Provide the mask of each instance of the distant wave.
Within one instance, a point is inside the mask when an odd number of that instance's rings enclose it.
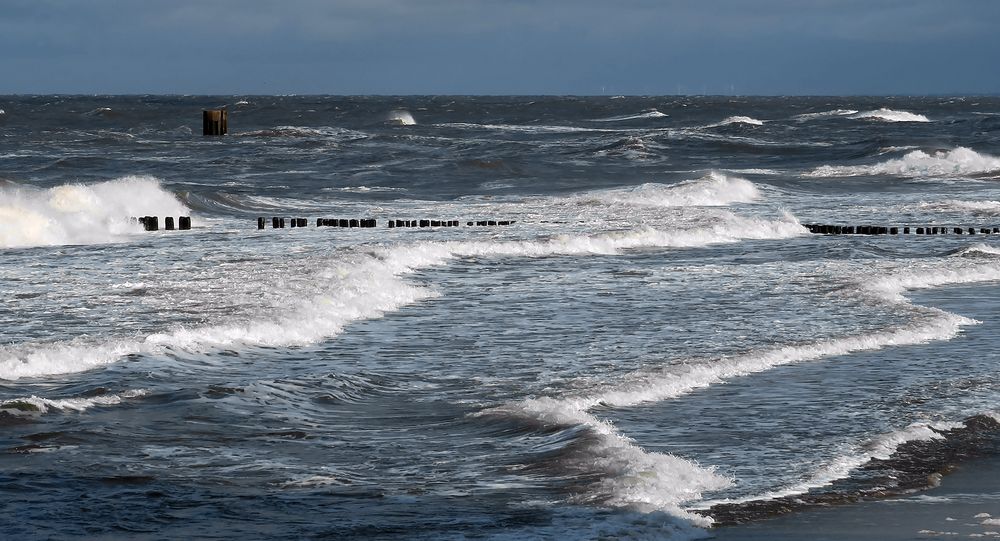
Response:
[[[898,111],[885,108],[881,108],[876,110],[862,112],[851,115],[848,117],[854,119],[875,120],[889,122],[931,122],[926,116],[905,111]]]
[[[401,125],[405,126],[416,125],[416,121],[410,112],[405,110],[395,110],[388,113],[386,117],[386,122],[390,124]]]
[[[591,119],[592,122],[608,122],[625,121],[641,119],[660,118],[670,116],[655,109],[651,109],[640,113],[630,114],[610,117],[597,119]]]
[[[588,198],[632,205],[665,207],[698,206],[725,206],[733,203],[752,202],[760,197],[760,193],[754,184],[742,178],[728,175],[713,171],[700,178],[671,185],[648,183],[625,190],[615,190],[584,196]]]
[[[804,121],[827,118],[843,117],[856,114],[860,111],[849,109],[836,109],[827,111],[801,114],[790,117],[794,120]]]
[[[762,126],[765,122],[754,118],[746,116],[730,116],[719,122],[705,126],[705,128],[710,128],[721,127],[735,124],[739,124],[757,126]]]
[[[67,184],[44,190],[10,183],[0,186],[0,222],[5,224],[0,230],[0,248],[43,246],[50,245],[104,243],[122,239],[127,234],[138,231],[139,226],[128,221],[128,217],[149,215],[160,216],[180,216],[189,214],[188,208],[179,201],[175,195],[163,189],[156,178],[147,176],[127,176],[115,180],[94,184]]]
[[[944,200],[933,202],[922,202],[916,206],[922,210],[929,210],[943,212],[969,212],[979,215],[1000,215],[1000,201],[988,200],[978,200],[974,201],[962,200]]]
[[[369,135],[363,132],[343,128],[333,127],[314,127],[292,126],[277,126],[273,128],[238,133],[237,136],[250,137],[274,137],[331,138],[345,141],[363,139],[369,138]]]
[[[274,197],[216,191],[209,192],[182,192],[177,195],[182,202],[193,210],[211,215],[218,214],[241,214],[249,212],[276,212],[282,214],[295,211],[302,212],[326,210],[330,205],[309,200],[290,198]]]
[[[930,154],[919,150],[908,153],[902,158],[890,160],[873,165],[855,166],[841,166],[823,165],[805,175],[813,177],[829,177],[871,175],[892,175],[912,177],[932,176],[965,175],[979,174],[1000,171],[1000,158],[980,153],[965,147],[959,147],[949,151],[940,151]]]
[[[436,125],[442,127],[465,129],[482,129],[533,134],[552,133],[602,132],[610,132],[608,133],[622,132],[623,130],[584,127],[576,126],[542,125],[491,124],[461,123],[446,123]]]

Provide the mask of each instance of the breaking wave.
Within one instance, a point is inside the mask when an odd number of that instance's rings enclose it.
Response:
[[[126,390],[120,394],[99,394],[95,396],[75,398],[53,399],[44,398],[33,395],[28,397],[11,399],[0,402],[0,411],[19,413],[45,413],[55,410],[81,412],[96,406],[104,406],[117,405],[128,399],[138,398],[147,395],[148,391],[144,389]]]
[[[556,255],[613,254],[623,250],[650,248],[680,248],[739,242],[745,239],[776,239],[804,235],[806,230],[791,216],[778,221],[743,217],[724,211],[711,226],[665,231],[646,227],[633,230],[589,236],[560,235],[546,240],[483,242],[429,242],[380,249],[373,253],[356,255],[315,270],[315,288],[310,291],[293,290],[275,295],[283,304],[277,308],[300,316],[289,320],[251,319],[220,325],[177,327],[142,337],[130,337],[96,342],[86,337],[51,343],[28,343],[0,346],[0,379],[15,379],[87,370],[114,362],[129,354],[157,355],[208,352],[237,347],[286,347],[312,344],[339,334],[352,321],[382,317],[386,313],[437,295],[434,290],[408,283],[405,277],[417,270],[445,264],[458,257],[542,257]]]
[[[640,113],[615,116],[597,119],[591,119],[592,122],[608,122],[625,121],[642,119],[659,118],[667,117],[668,115],[655,109],[651,109]]]
[[[0,185],[0,222],[10,224],[0,228],[0,248],[105,243],[124,239],[129,233],[139,232],[139,226],[129,222],[128,217],[149,215],[160,216],[177,216],[190,214],[188,208],[179,201],[175,195],[163,189],[156,178],[147,176],[127,176],[115,180],[94,184],[67,184],[43,190],[34,187],[14,184]]]
[[[751,202],[760,198],[760,192],[753,183],[742,178],[728,175],[713,171],[701,178],[670,185],[648,183],[626,190],[616,190],[600,193],[597,200],[634,205],[660,207],[709,206],[725,206],[735,203]]]
[[[405,126],[416,125],[416,121],[410,112],[405,110],[394,110],[387,114],[386,119],[386,123]]]
[[[707,125],[705,128],[710,128],[721,127],[736,124],[758,126],[762,126],[765,122],[754,118],[746,116],[731,116],[717,123]]]
[[[861,112],[849,116],[853,119],[871,120],[887,122],[931,122],[926,116],[905,111],[898,111],[885,108],[881,108],[876,110]]]
[[[912,306],[916,315],[913,321],[898,327],[850,336],[775,347],[743,354],[637,371],[617,383],[562,396],[530,398],[483,410],[476,415],[482,417],[501,416],[549,426],[586,428],[588,436],[567,449],[560,459],[559,468],[600,478],[587,488],[590,500],[607,505],[659,509],[701,525],[712,524],[713,518],[696,514],[685,503],[697,502],[702,493],[731,486],[732,481],[713,470],[676,456],[643,451],[629,438],[592,413],[595,408],[620,408],[675,398],[699,389],[782,365],[904,345],[951,339],[965,326],[979,323],[974,320],[937,309],[913,306],[902,295],[905,291],[949,284],[1000,280],[1000,266],[980,265],[962,270],[946,270],[939,273],[903,272],[874,281],[858,281],[856,293],[886,302]],[[856,452],[835,460],[804,482],[772,494],[746,499],[787,498],[845,477],[862,465],[874,460],[889,458],[900,446],[909,442],[939,439],[941,431],[960,429],[961,424],[916,424],[876,439]],[[699,503],[696,508],[718,510],[728,522],[732,517],[727,508],[710,501]]]
[[[913,151],[898,159],[894,159],[872,165],[854,166],[839,166],[823,165],[805,174],[812,177],[827,177],[873,175],[891,175],[913,177],[931,176],[935,177],[957,175],[967,175],[988,173],[1000,171],[1000,158],[991,155],[980,153],[965,147],[958,147],[948,151],[940,151],[930,154],[920,150]]]
[[[818,119],[842,117],[857,114],[859,111],[851,109],[836,109],[827,111],[820,112],[799,114],[792,117],[793,120],[805,121]]]

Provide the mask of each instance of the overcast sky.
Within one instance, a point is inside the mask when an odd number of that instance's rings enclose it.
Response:
[[[937,94],[1000,93],[1000,0],[228,0],[0,0],[0,93],[373,94]]]

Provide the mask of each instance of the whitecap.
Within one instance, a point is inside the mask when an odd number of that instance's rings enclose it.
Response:
[[[762,126],[765,121],[746,116],[730,116],[719,122],[712,124],[706,125],[705,128],[721,127],[736,124],[740,124],[758,126]]]
[[[619,189],[594,193],[583,197],[584,201],[594,200],[642,206],[667,207],[698,206],[725,206],[735,203],[756,201],[760,196],[759,191],[753,183],[742,178],[713,171],[700,178],[671,185],[648,183],[636,187],[623,190]]]
[[[819,119],[842,117],[856,114],[860,111],[851,109],[836,109],[827,111],[820,112],[799,114],[792,117],[793,120],[804,121]]]
[[[406,126],[417,125],[416,121],[410,112],[405,110],[393,110],[387,114],[386,119],[385,119],[387,123]]]
[[[148,176],[126,176],[115,180],[93,184],[67,184],[43,190],[28,186],[8,185],[0,186],[0,222],[10,225],[0,228],[0,248],[42,246],[48,245],[105,243],[119,240],[130,233],[138,231],[138,226],[129,222],[127,218],[137,216],[174,216],[189,215],[189,209],[180,202],[174,194],[163,189],[158,179]]]
[[[625,121],[642,119],[659,118],[667,117],[668,115],[655,109],[648,110],[638,113],[615,116],[597,119],[591,119],[592,122],[608,122]]]
[[[931,122],[926,116],[905,111],[899,111],[885,108],[881,108],[876,110],[861,112],[849,116],[853,119],[872,120],[888,122]]]
[[[805,174],[811,177],[827,177],[873,175],[891,175],[913,177],[932,177],[979,174],[1000,171],[1000,158],[988,154],[980,153],[965,147],[958,147],[952,150],[935,152],[931,154],[918,150],[908,153],[901,158],[890,160],[872,165],[843,166],[823,165]]]

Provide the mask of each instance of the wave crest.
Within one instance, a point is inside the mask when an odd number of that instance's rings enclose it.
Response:
[[[10,224],[0,228],[0,248],[25,247],[72,244],[95,244],[115,241],[132,232],[138,231],[138,226],[128,222],[127,217],[148,215],[163,216],[189,215],[189,210],[171,193],[163,189],[155,176],[127,176],[115,180],[94,184],[67,184],[43,190],[28,186],[10,184],[0,185],[0,222]]]
[[[667,185],[656,183],[646,183],[626,191],[618,190],[607,192],[597,200],[633,205],[663,207],[712,206],[727,206],[734,203],[745,203],[752,202],[760,198],[760,192],[752,182],[742,178],[713,171],[698,179],[686,181],[677,184]]]
[[[948,151],[940,151],[930,154],[920,150],[910,152],[901,158],[889,160],[878,164],[861,166],[839,166],[823,165],[806,174],[806,176],[819,177],[853,176],[868,175],[893,175],[910,177],[964,175],[988,173],[1000,171],[1000,158],[991,155],[980,153],[965,147],[958,147]]]
[[[730,116],[719,122],[705,126],[705,128],[710,128],[721,127],[735,124],[739,124],[757,126],[762,126],[765,122],[751,117],[738,115],[736,116]]]
[[[905,111],[899,111],[886,108],[881,108],[876,110],[861,112],[849,116],[853,119],[870,120],[889,122],[931,122],[926,116]]]
[[[670,116],[655,109],[651,109],[638,113],[614,116],[610,117],[590,120],[593,122],[608,122],[625,121],[655,118],[661,118]]]

